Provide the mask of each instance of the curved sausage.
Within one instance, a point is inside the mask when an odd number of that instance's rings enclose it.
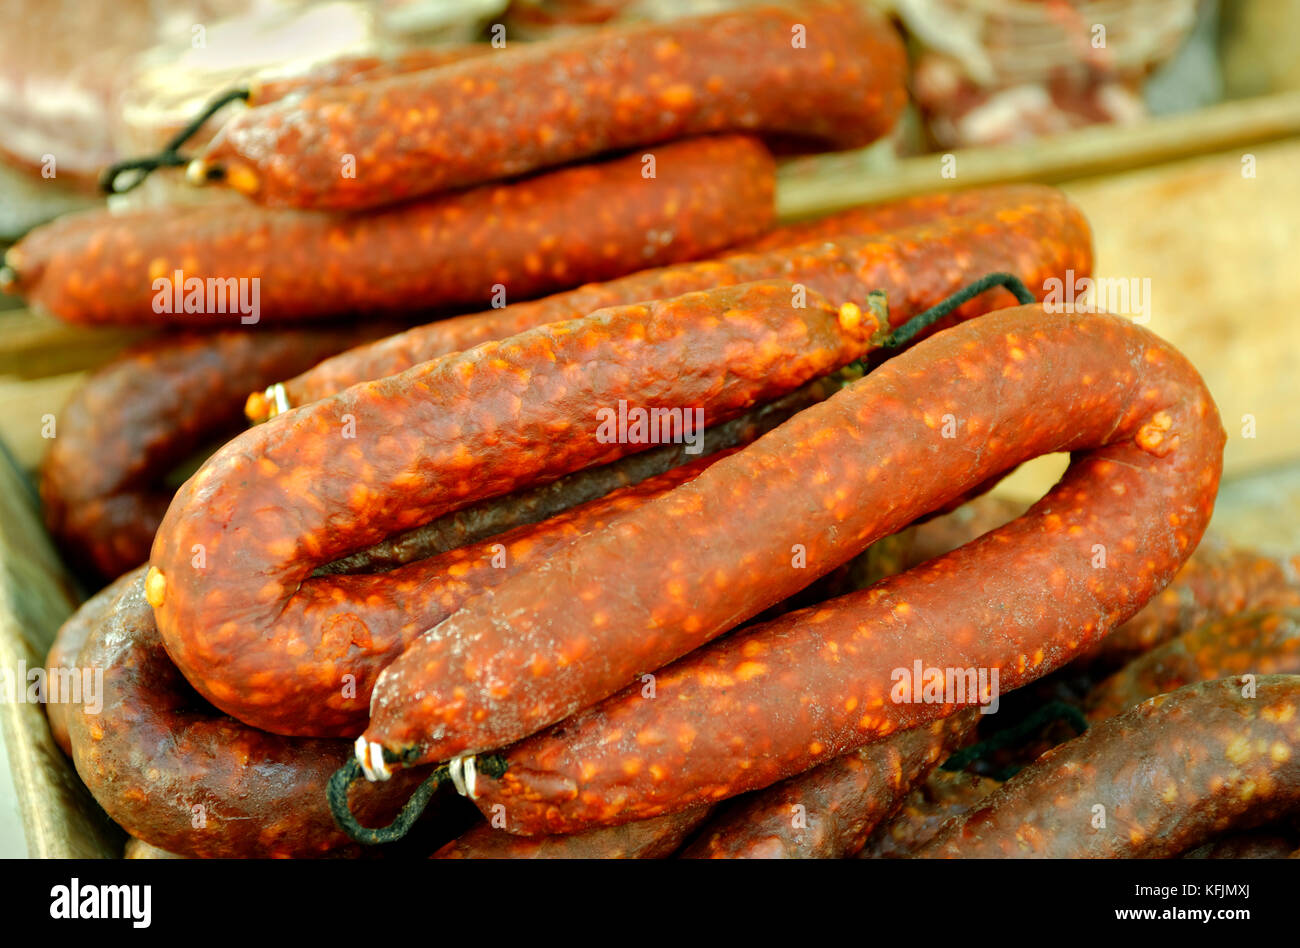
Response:
[[[124,575],[97,593],[80,606],[59,628],[45,662],[49,686],[45,708],[49,727],[57,745],[68,755],[73,755],[68,729],[68,715],[75,693],[69,675],[81,675],[83,667],[79,661],[80,652],[90,634],[108,620],[116,600],[137,577],[133,575]]]
[[[171,853],[199,857],[263,857],[318,856],[359,851],[335,824],[325,801],[326,782],[351,751],[347,741],[282,738],[259,732],[212,710],[193,691],[168,659],[144,594],[144,568],[135,571],[106,621],[90,633],[80,655],[83,666],[103,668],[102,707],[97,714],[84,704],[70,709],[68,721],[76,770],[101,806],[130,834]],[[400,787],[365,788],[353,799],[365,822],[388,823],[419,780],[415,773],[404,776]]]
[[[242,203],[142,208],[117,215],[101,209],[63,217],[30,233],[4,256],[11,291],[62,320],[84,324],[235,326],[250,320],[271,324],[363,314],[425,311],[434,307],[487,303],[500,293],[522,300],[592,280],[608,280],[639,269],[703,257],[764,232],[773,217],[774,159],[759,142],[739,135],[669,143],[656,150],[656,176],[645,177],[641,155],[615,158],[470,190],[364,215],[337,215],[266,209]]]
[[[948,824],[917,856],[959,858],[1034,857],[1061,858],[1156,858],[1174,856],[1230,829],[1260,823],[1294,810],[1300,798],[1300,676],[1280,675],[1259,677],[1254,695],[1244,697],[1241,683],[1231,678],[1199,683],[1151,699],[1097,725],[1022,770],[960,821]]]
[[[839,148],[863,146],[890,130],[905,104],[905,58],[899,37],[880,16],[849,0],[821,0],[795,7],[754,7],[666,23],[640,23],[549,42],[515,45],[489,56],[376,82],[329,88],[241,113],[226,123],[188,173],[199,184],[216,176],[236,190],[265,205],[339,209],[371,207],[526,173],[605,153],[715,132],[745,131],[812,138]],[[354,176],[339,173],[344,155],[355,158]]]
[[[1300,674],[1300,608],[1241,613],[1206,623],[1162,644],[1135,659],[1118,672],[1098,685],[1087,697],[1087,715],[1093,721],[1105,720],[1150,697],[1201,681],[1252,674]]]
[[[600,827],[587,832],[565,836],[520,837],[492,828],[488,822],[482,822],[455,840],[446,844],[431,857],[437,859],[610,859],[614,858],[657,859],[671,856],[710,813],[710,807],[704,806],[647,820],[614,827]]]
[[[1029,186],[988,197],[989,209],[874,236],[857,237],[850,232],[829,245],[825,241],[652,270],[493,311],[449,319],[416,328],[330,359],[282,386],[288,405],[301,405],[335,393],[355,383],[396,373],[423,361],[555,321],[583,316],[602,307],[669,297],[695,290],[775,278],[798,282],[838,303],[862,301],[873,290],[885,291],[895,327],[989,272],[1011,272],[1036,294],[1051,279],[1092,272],[1092,236],[1084,215],[1055,188]],[[1000,289],[982,295],[957,311],[959,319],[1012,303],[1010,296]],[[248,412],[252,420],[263,420],[272,407],[264,395],[250,397]]]
[[[237,667],[202,667],[204,685],[214,691],[241,686],[241,675],[252,685],[280,689],[273,715],[230,702],[255,724],[284,733],[352,736],[364,728],[373,684],[380,671],[403,651],[413,639],[473,598],[519,571],[531,568],[579,535],[604,528],[612,519],[691,479],[727,451],[670,470],[559,513],[535,525],[527,525],[384,572],[334,574],[317,572],[315,582],[324,587],[331,577],[359,605],[354,607],[367,623],[365,634],[357,634],[358,618],[333,611],[327,598],[313,612],[323,617],[318,625],[311,624],[312,610],[293,632],[250,643],[239,652]],[[182,655],[191,656],[196,649],[186,628]],[[292,681],[291,688],[271,677],[278,670],[285,672],[279,678]],[[301,618],[292,613],[278,617],[283,624]]]
[[[444,617],[439,564],[423,560],[382,575],[310,576],[320,565],[469,504],[645,449],[651,437],[687,440],[686,424],[697,430],[785,394],[862,356],[880,329],[880,317],[850,305],[836,309],[812,293],[800,300],[790,285],[773,280],[600,311],[584,319],[554,324],[448,356],[281,415],[229,442],[181,488],[163,520],[152,551],[149,591],[169,653],[196,688],[216,705],[244,722],[278,733],[355,737],[365,718],[365,703],[341,690],[336,660],[360,652],[390,658],[395,642],[408,641]],[[630,409],[658,413],[654,429],[614,423]]]
[[[706,826],[701,836],[684,851],[683,858],[841,858],[855,854],[878,824],[892,812],[914,785],[919,781],[974,729],[980,714],[973,708],[918,728],[903,731],[876,743],[870,744],[742,799]]]
[[[92,374],[58,415],[57,433],[43,462],[40,485],[46,525],[69,562],[83,574],[110,579],[146,562],[155,532],[174,490],[167,480],[172,469],[202,449],[243,429],[240,401],[257,379],[273,380],[384,331],[378,326],[361,329],[315,330],[236,330],[155,340],[125,354]]]
[[[1165,341],[1119,317],[1048,316],[1038,305],[1000,311],[937,334],[667,494],[502,584],[419,639],[379,677],[360,754],[418,764],[501,747],[587,706],[655,668],[655,699],[642,698],[643,682],[505,750],[504,774],[479,776],[479,809],[504,805],[510,833],[554,833],[641,819],[769,785],[864,744],[955,711],[953,700],[912,702],[890,675],[915,666],[985,670],[1006,691],[1051,672],[1132,615],[1170,579],[1205,531],[1221,470],[1224,435],[1214,403],[1194,368]],[[738,633],[662,668],[930,510],[1030,457],[1057,451],[1075,452],[1064,478],[1022,517],[953,552],[864,590]]]

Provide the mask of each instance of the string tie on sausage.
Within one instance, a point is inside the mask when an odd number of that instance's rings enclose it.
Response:
[[[1035,302],[1035,298],[1020,279],[1011,273],[997,272],[989,274],[970,284],[904,323],[887,335],[881,343],[884,348],[899,348],[909,343],[921,332],[948,315],[960,306],[986,291],[999,286],[1011,292],[1022,305]]]
[[[374,751],[362,752],[363,739],[358,738],[357,753],[332,775],[327,787],[327,801],[336,824],[353,840],[364,845],[375,845],[393,842],[407,835],[423,813],[432,797],[444,783],[451,781],[460,793],[474,800],[478,771],[495,778],[505,773],[507,765],[504,756],[493,754],[478,758],[474,755],[456,758],[434,768],[403,806],[394,820],[386,826],[375,828],[363,826],[350,811],[348,796],[351,786],[368,773],[366,766],[373,766],[373,759],[363,765],[363,758],[371,756]],[[387,750],[382,750],[381,766],[387,773],[387,764],[399,762],[400,757]]]
[[[180,154],[178,150],[197,133],[200,128],[220,110],[233,101],[247,101],[251,93],[249,88],[241,87],[229,90],[213,100],[155,154],[119,161],[109,166],[101,175],[99,184],[102,191],[108,194],[121,194],[137,188],[155,169],[167,167],[184,167],[191,163],[193,157]],[[139,172],[123,187],[117,181],[122,174],[133,171]],[[209,178],[221,177],[222,172],[217,167],[207,168],[206,173]]]

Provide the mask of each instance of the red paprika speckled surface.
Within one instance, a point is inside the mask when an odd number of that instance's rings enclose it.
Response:
[[[808,138],[840,148],[863,146],[889,131],[905,105],[905,56],[899,35],[877,14],[853,0],[819,0],[786,7],[750,7],[666,23],[644,22],[536,44],[513,44],[491,56],[375,82],[328,88],[244,112],[227,122],[193,169],[222,169],[225,183],[266,205],[340,209],[372,207],[550,167],[608,152],[713,132],[746,131]],[[344,155],[355,159],[355,176],[341,174]],[[798,44],[797,26],[803,26],[806,44]]]
[[[891,701],[892,669],[926,666],[998,670],[1003,691],[1051,672],[1132,615],[1171,578],[1202,536],[1217,488],[1225,437],[1213,401],[1191,364],[1161,339],[1117,316],[1049,316],[1037,305],[997,312],[933,336],[817,406],[813,406],[694,480],[561,551],[536,570],[513,578],[425,635],[380,676],[365,737],[408,759],[436,760],[500,747],[558,721],[656,668],[656,697],[643,699],[641,683],[505,750],[508,768],[500,779],[480,775],[477,803],[485,812],[502,803],[509,831],[524,834],[566,832],[649,817],[769,785],[868,742],[956,711],[954,703]],[[1076,452],[1064,479],[1025,515],[959,549],[869,588],[739,633],[662,668],[931,509],[1028,458],[1056,451]]]
[[[685,408],[684,420],[714,424],[785,394],[862,356],[880,327],[872,312],[830,306],[813,292],[800,301],[789,283],[771,280],[601,311],[583,319],[549,325],[430,362],[281,415],[227,443],[179,490],[158,531],[152,553],[149,592],[168,651],[189,680],[214,704],[245,722],[280,734],[356,735],[366,707],[348,696],[338,658],[425,630],[445,614],[427,612],[420,592],[435,573],[427,562],[378,576],[310,576],[316,567],[458,508],[653,446],[602,428],[599,411],[617,412],[621,401],[644,410]],[[325,705],[317,699],[323,690],[334,695]]]
[[[695,290],[773,278],[800,282],[836,303],[861,301],[874,289],[887,293],[891,322],[896,326],[990,272],[1013,272],[1038,296],[1044,293],[1045,280],[1092,273],[1091,231],[1083,215],[1059,190],[1025,185],[967,201],[968,214],[878,234],[867,213],[839,215],[844,226],[865,225],[866,237],[848,232],[831,242],[820,238],[795,248],[790,246],[647,271],[538,300],[422,326],[334,357],[283,385],[290,405],[299,405],[330,395],[352,384],[400,372],[419,362],[550,322],[582,316],[602,307],[674,296]],[[997,288],[962,306],[957,319],[1015,303],[1008,292]],[[249,402],[250,417],[261,420],[269,403],[259,392]]]
[[[15,276],[10,290],[61,319],[82,324],[240,326],[246,311],[222,300],[204,293],[203,312],[183,313],[173,286],[180,271],[185,292],[207,280],[257,280],[257,321],[267,324],[488,303],[502,286],[507,299],[525,299],[593,280],[607,280],[636,270],[703,257],[766,231],[773,216],[773,158],[759,142],[742,136],[721,136],[666,144],[656,149],[656,177],[645,178],[640,154],[557,170],[520,181],[502,182],[373,213],[350,215],[268,210],[240,202],[146,208],[115,214],[99,210],[65,216],[32,231],[4,256]],[[253,284],[236,284],[240,305],[251,310]]]

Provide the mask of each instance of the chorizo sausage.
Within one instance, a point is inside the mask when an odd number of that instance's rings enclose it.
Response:
[[[1138,657],[1115,674],[1098,685],[1087,697],[1087,715],[1094,721],[1104,720],[1148,698],[1195,682],[1253,674],[1300,674],[1300,608],[1246,612],[1208,622],[1160,645]]]
[[[490,56],[374,82],[324,89],[235,115],[190,167],[187,175],[198,184],[219,176],[222,182],[264,205],[338,209],[371,207],[530,172],[609,152],[715,132],[742,131],[799,136],[843,148],[863,146],[890,130],[905,104],[905,59],[899,36],[879,16],[850,0],[819,0],[797,7],[748,8],[667,23],[640,23],[557,41],[516,45]],[[355,158],[355,176],[339,173],[344,155]]]
[[[363,729],[375,678],[414,638],[473,598],[520,570],[529,569],[578,535],[605,527],[610,520],[693,478],[727,451],[670,470],[562,512],[538,524],[525,526],[383,572],[350,573],[339,582],[353,599],[366,603],[369,633],[358,636],[346,617],[327,612],[319,626],[306,625],[292,637],[276,637],[248,648],[241,654],[241,668],[212,678],[234,688],[241,673],[259,680],[269,670],[284,669],[296,682],[277,705],[274,720],[297,733],[334,732],[349,736]],[[247,713],[261,723],[267,715]],[[370,613],[383,614],[381,621],[372,620]],[[318,573],[318,578],[341,574]]]
[[[62,217],[33,231],[5,255],[10,290],[60,319],[81,324],[202,325],[257,320],[270,324],[362,314],[422,311],[434,307],[485,303],[503,291],[521,300],[593,280],[607,280],[639,269],[698,258],[765,231],[773,215],[774,159],[758,141],[740,136],[723,136],[667,144],[656,152],[657,176],[645,178],[639,154],[561,169],[519,181],[498,183],[366,215],[337,215],[266,209],[244,204],[148,207],[120,214],[97,210]],[[244,295],[227,299],[228,286]]]
[[[772,786],[738,802],[706,826],[701,836],[684,851],[683,858],[841,858],[855,854],[878,824],[894,810],[909,790],[974,729],[979,713],[973,708],[918,728],[903,731],[877,743],[870,744]]]
[[[602,466],[583,469],[554,481],[458,510],[426,525],[407,530],[363,550],[318,568],[313,575],[382,571],[465,546],[532,523],[538,523],[576,506],[592,501],[689,463],[751,441],[804,408],[827,398],[842,386],[851,369],[812,381],[793,392],[705,430],[697,456],[690,445],[666,445],[626,457]]]
[[[84,704],[69,709],[68,722],[76,770],[101,806],[132,835],[171,853],[196,857],[313,856],[359,851],[335,824],[325,801],[325,786],[332,771],[349,755],[349,744],[338,740],[291,740],[256,731],[212,710],[192,690],[167,657],[144,594],[144,567],[129,574],[129,583],[105,621],[91,632],[81,652],[81,664],[104,669],[99,712]],[[402,793],[367,787],[353,800],[367,820],[388,821],[400,807]],[[403,779],[406,796],[415,787],[414,779]]]
[[[1021,771],[960,821],[951,822],[915,856],[922,858],[1048,857],[1053,858],[1162,858],[1176,855],[1228,830],[1292,812],[1300,799],[1300,675],[1260,676],[1254,694],[1246,697],[1238,680],[1222,679],[1191,685],[1153,698],[1095,726]]]
[[[125,354],[92,374],[59,414],[57,433],[43,462],[40,486],[46,525],[70,563],[83,574],[110,579],[146,562],[155,531],[173,492],[166,479],[172,468],[220,439],[242,430],[241,400],[255,379],[271,380],[306,367],[328,355],[383,333],[382,327],[354,329],[253,331],[230,330],[212,334],[190,334],[153,341]]]
[[[337,356],[281,386],[287,405],[302,405],[362,381],[394,374],[420,362],[554,321],[579,317],[602,307],[674,296],[690,291],[766,279],[785,279],[798,282],[838,303],[863,300],[873,290],[885,291],[895,326],[990,272],[1011,272],[1035,293],[1051,279],[1092,272],[1091,232],[1082,213],[1055,189],[1033,186],[1008,194],[1004,205],[990,199],[992,209],[875,236],[847,236],[828,245],[824,241],[641,272],[619,279],[484,313],[452,318],[408,331]],[[996,289],[963,306],[958,316],[971,316],[1012,302],[1006,292]],[[258,393],[249,399],[248,416],[257,422],[270,414],[272,401]]]
[[[354,737],[365,718],[365,704],[341,690],[336,660],[358,651],[390,657],[393,643],[419,634],[444,617],[439,564],[423,560],[381,575],[310,576],[317,566],[469,504],[638,451],[654,440],[686,440],[708,420],[721,422],[860,358],[881,328],[882,316],[849,304],[836,309],[812,293],[800,300],[790,284],[772,281],[691,294],[649,304],[610,308],[580,320],[556,323],[427,363],[281,415],[229,442],[179,490],[158,532],[151,555],[150,594],[169,653],[202,695],[239,720],[278,733]],[[610,414],[626,412],[628,401],[657,425],[619,431]]]
[[[462,836],[446,844],[431,857],[437,859],[610,859],[615,858],[654,859],[670,857],[709,814],[712,808],[704,806],[647,820],[611,827],[600,827],[587,832],[565,836],[520,837],[492,828],[488,822],[481,822]]]
[[[68,727],[69,700],[75,695],[69,675],[81,674],[79,655],[86,640],[93,630],[106,621],[116,600],[133,580],[131,576],[122,576],[90,598],[62,624],[57,633],[45,662],[47,681],[52,684],[47,689],[45,708],[49,727],[57,745],[70,757],[72,753]]]
[[[1212,619],[1249,609],[1300,605],[1300,557],[1276,557],[1250,550],[1235,548],[1221,542],[1203,542],[1168,587],[1129,623],[1105,639],[1079,659],[1080,664],[1116,668],[1182,632],[1188,631]]]
[[[954,712],[954,700],[911,700],[890,675],[915,665],[988,672],[977,701],[987,701],[995,669],[1003,691],[1048,674],[1137,611],[1175,572],[1203,534],[1217,488],[1225,436],[1213,400],[1188,360],[1158,337],[1116,316],[1049,316],[1037,305],[999,311],[931,337],[662,497],[620,518],[612,529],[582,537],[527,573],[514,576],[419,639],[379,677],[358,757],[411,764],[488,751],[533,734],[657,668],[655,700],[644,699],[641,683],[511,747],[477,783],[479,809],[504,805],[510,833],[556,833],[645,818],[769,785],[888,734]],[[740,632],[664,667],[933,508],[1025,460],[1055,450],[1075,452],[1064,478],[1022,517],[955,551],[866,589]],[[1094,568],[1099,544],[1107,552],[1106,569]]]
[[[966,772],[937,769],[930,772],[927,778],[906,800],[897,814],[873,833],[856,858],[904,858],[932,839],[947,821],[965,814],[1000,786],[1000,781]]]

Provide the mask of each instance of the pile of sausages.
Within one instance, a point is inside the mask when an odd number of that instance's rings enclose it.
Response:
[[[189,209],[67,218],[29,236],[8,258],[11,282],[60,318],[87,323],[200,322],[149,308],[149,281],[169,273],[263,278],[267,324],[361,315],[335,326],[228,327],[163,336],[94,374],[65,411],[41,481],[48,526],[83,574],[111,582],[60,629],[48,670],[101,669],[103,700],[49,704],[51,730],[100,804],[133,837],[132,855],[513,857],[839,857],[869,855],[1178,855],[1238,828],[1284,819],[1297,801],[1297,563],[1201,546],[1219,482],[1224,435],[1213,399],[1190,363],[1158,336],[1113,315],[1057,313],[990,288],[931,322],[928,311],[992,273],[1042,299],[1051,283],[1092,272],[1089,224],[1059,191],[1032,185],[926,195],[771,230],[773,158],[758,137],[852,148],[886,133],[905,101],[899,38],[862,4],[822,0],[792,9],[753,6],[693,21],[623,26],[536,46],[334,64],[289,89],[258,88],[188,171],[244,195]],[[1079,707],[1097,725],[954,806],[937,819],[918,796],[954,751],[981,745],[1000,692],[1087,681]],[[1025,512],[975,500],[1021,461],[1063,450],[1073,459],[1061,482]],[[607,436],[598,419],[629,407],[657,417],[705,419],[698,440]],[[449,781],[399,843],[373,846],[412,795]],[[220,444],[175,491],[176,465]],[[920,342],[894,332],[921,316]]]

